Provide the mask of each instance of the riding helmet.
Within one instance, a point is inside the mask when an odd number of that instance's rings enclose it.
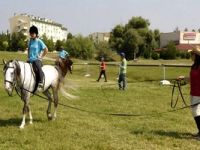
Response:
[[[36,33],[34,34],[38,35],[38,28],[37,27],[33,25],[33,26],[30,27],[29,32],[30,33]]]

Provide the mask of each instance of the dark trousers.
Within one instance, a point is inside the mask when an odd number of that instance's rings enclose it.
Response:
[[[119,89],[122,89],[123,87],[123,91],[126,87],[126,74],[122,73],[120,74],[119,75],[118,83],[119,85]]]
[[[194,116],[194,119],[196,123],[198,130],[199,135],[200,133],[200,116],[196,116],[195,118]]]
[[[36,76],[37,78],[38,76],[38,82],[41,82],[42,84],[43,80],[43,75],[42,66],[42,62],[40,60],[36,60],[32,62],[33,67],[35,68],[37,73]]]
[[[102,75],[104,75],[105,81],[107,81],[105,70],[101,70],[99,77],[97,81],[99,81]]]

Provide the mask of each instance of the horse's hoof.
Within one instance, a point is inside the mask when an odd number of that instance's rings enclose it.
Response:
[[[30,121],[29,124],[32,125],[33,123],[34,122]]]
[[[24,129],[24,125],[23,127],[22,125],[18,128],[23,129]]]
[[[52,115],[50,114],[47,115],[48,119],[48,120],[52,120]]]
[[[49,116],[48,119],[50,121],[52,120],[52,116],[51,119]]]
[[[52,116],[48,116],[48,119],[49,121],[52,120]]]

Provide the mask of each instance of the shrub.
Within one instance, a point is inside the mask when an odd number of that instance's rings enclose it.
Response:
[[[158,53],[154,52],[152,52],[151,58],[154,60],[158,60],[159,58],[159,57]]]
[[[190,59],[191,56],[190,53],[186,53],[186,59]]]
[[[144,53],[144,57],[145,59],[149,59],[150,57],[150,51],[147,49],[145,49]]]
[[[167,49],[161,51],[160,56],[160,58],[168,60],[169,59],[176,59],[176,48],[174,43],[173,42],[169,42],[168,46],[167,44]]]

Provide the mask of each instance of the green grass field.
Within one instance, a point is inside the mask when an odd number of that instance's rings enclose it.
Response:
[[[0,149],[39,149],[46,149],[93,150],[127,150],[144,149],[153,150],[157,149],[162,150],[178,150],[199,149],[200,142],[192,138],[191,135],[197,132],[190,109],[186,109],[174,112],[149,116],[149,114],[154,114],[171,110],[170,105],[172,86],[160,86],[158,81],[163,79],[163,72],[162,67],[129,67],[127,75],[128,79],[128,89],[125,91],[118,91],[116,76],[117,78],[118,66],[107,66],[108,83],[104,83],[103,79],[98,83],[96,80],[98,76],[98,66],[75,65],[73,74],[68,74],[66,78],[66,86],[75,86],[77,90],[68,89],[69,92],[79,97],[79,99],[73,100],[69,100],[65,98],[60,94],[60,102],[72,106],[82,109],[102,113],[119,113],[142,114],[147,114],[147,116],[133,117],[126,117],[102,115],[84,112],[60,106],[58,107],[57,120],[53,121],[48,121],[46,116],[47,102],[44,100],[35,96],[31,98],[31,105],[33,116],[33,125],[26,124],[25,129],[21,130],[19,128],[21,121],[23,104],[18,96],[14,93],[14,97],[9,97],[5,91],[3,85],[3,74],[0,75],[1,86],[0,87]],[[166,78],[169,79],[175,78],[180,75],[188,76],[190,68],[177,68],[171,67],[166,69]],[[25,60],[26,56],[19,53],[0,52],[0,60],[4,58],[8,60],[16,58],[19,60]],[[189,84],[183,87],[183,93],[189,105]],[[144,61],[144,63],[160,63],[157,61]],[[85,77],[86,72],[90,74],[90,77]],[[192,63],[187,60],[180,63]],[[178,107],[184,106],[180,101]],[[179,63],[179,61],[175,61],[172,63]],[[44,64],[52,62],[44,62]],[[163,63],[171,63],[169,61]]]

